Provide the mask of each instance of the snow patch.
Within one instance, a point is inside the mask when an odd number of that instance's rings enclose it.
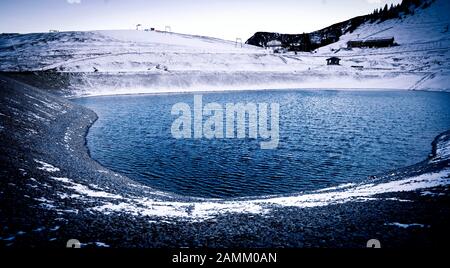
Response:
[[[34,160],[34,161],[42,166],[37,168],[37,169],[45,171],[52,173],[55,172],[59,172],[60,170],[59,168],[55,167],[52,165],[42,161],[35,159]]]
[[[114,213],[129,213],[138,216],[165,217],[177,217],[188,218],[194,220],[202,220],[214,217],[221,214],[231,213],[263,214],[268,212],[275,207],[288,207],[307,208],[346,203],[352,201],[365,202],[377,199],[375,195],[397,192],[409,192],[446,185],[450,185],[450,180],[448,177],[450,173],[449,169],[438,172],[425,174],[396,181],[387,182],[376,184],[370,183],[366,184],[352,185],[347,184],[324,190],[315,191],[310,193],[284,197],[264,198],[252,200],[232,201],[225,201],[205,199],[198,202],[176,202],[161,201],[156,199],[142,198],[123,198],[121,203],[114,203],[108,202],[103,205],[94,207],[90,210],[107,214]],[[393,201],[403,201],[407,202],[409,200],[387,199]]]
[[[84,185],[77,183],[76,183],[71,180],[67,178],[65,178],[51,177],[51,179],[67,184],[65,187],[73,190],[82,196],[88,197],[99,198],[120,199],[124,198],[123,197],[119,195],[108,193],[103,191],[93,190],[90,188]],[[77,196],[72,195],[70,196],[63,196],[63,199],[68,197],[73,198]]]
[[[445,160],[450,159],[450,137],[447,136],[449,135],[443,135],[437,140],[436,157],[440,158],[441,160]]]
[[[406,229],[411,228],[424,228],[429,227],[428,225],[420,224],[417,223],[407,224],[395,222],[391,223],[387,223],[384,225],[390,226],[394,226],[400,228]]]
[[[29,112],[28,115],[29,113],[29,117],[30,121],[38,120],[41,121],[45,122],[49,122],[49,120],[40,116],[33,112]]]

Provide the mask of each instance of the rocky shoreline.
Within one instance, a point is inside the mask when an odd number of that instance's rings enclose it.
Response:
[[[0,196],[0,247],[42,247],[63,248],[69,239],[77,239],[87,247],[285,247],[364,247],[369,239],[379,239],[384,247],[436,247],[447,242],[450,232],[447,227],[450,222],[449,160],[450,132],[442,133],[433,144],[433,152],[428,159],[413,166],[371,178],[363,185],[351,186],[298,196],[273,197],[259,200],[242,199],[222,201],[183,197],[156,191],[103,167],[89,157],[85,136],[89,128],[97,118],[96,114],[57,95],[55,91],[38,89],[0,74],[0,161],[1,165]]]

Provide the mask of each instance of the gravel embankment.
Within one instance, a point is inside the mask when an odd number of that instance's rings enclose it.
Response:
[[[398,192],[391,191],[349,201],[331,203],[325,206],[293,207],[270,205],[260,205],[250,200],[236,200],[228,202],[216,202],[179,197],[155,191],[105,168],[90,158],[85,143],[86,132],[98,117],[93,112],[55,95],[0,75],[0,247],[64,247],[68,239],[76,238],[89,247],[253,247],[364,247],[368,239],[378,238],[384,247],[436,247],[447,242],[450,237],[450,196],[449,183]],[[446,171],[450,165],[447,157],[450,131],[436,139],[431,157],[421,163],[381,176],[370,178],[368,183],[381,184],[421,175]],[[263,213],[233,213],[243,207],[270,209]],[[441,181],[449,181],[448,174]]]

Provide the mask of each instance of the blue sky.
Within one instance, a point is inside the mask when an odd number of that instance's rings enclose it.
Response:
[[[299,33],[313,31],[352,17],[369,13],[387,3],[398,3],[402,0],[250,0],[120,0],[0,0],[0,32],[45,32],[51,29],[63,31],[70,30],[134,29],[137,23],[143,24],[146,28],[152,27],[162,29],[169,24],[174,32],[212,36],[232,40],[239,36],[245,40],[257,31],[270,31],[286,33]]]

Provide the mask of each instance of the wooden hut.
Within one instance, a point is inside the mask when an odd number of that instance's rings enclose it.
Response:
[[[333,57],[326,59],[327,63],[327,65],[340,65],[340,63],[341,59],[337,57]]]

